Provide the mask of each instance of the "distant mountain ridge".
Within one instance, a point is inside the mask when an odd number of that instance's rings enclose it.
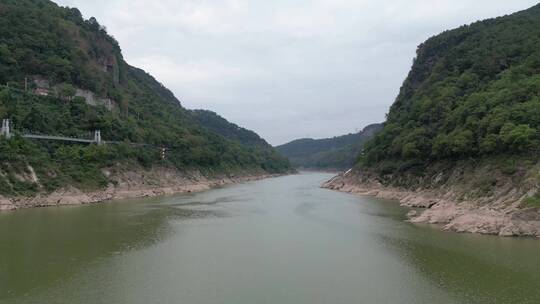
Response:
[[[371,138],[382,128],[382,124],[372,124],[365,127],[362,131],[345,135],[322,139],[318,139],[306,138],[295,140],[286,144],[275,147],[280,153],[288,158],[293,166],[301,168],[312,169],[347,169],[354,165],[357,159],[358,154],[362,149],[364,143]]]

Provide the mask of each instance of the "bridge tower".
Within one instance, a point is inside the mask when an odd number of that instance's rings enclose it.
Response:
[[[101,137],[100,130],[95,130],[94,135],[94,142],[99,145],[100,144],[102,143]]]
[[[10,127],[10,120],[8,119],[3,119],[2,122],[2,127],[0,132],[0,136],[3,136],[7,138],[8,140],[11,136]]]
[[[164,160],[166,159],[166,149],[167,148],[163,147],[161,149],[161,159]]]

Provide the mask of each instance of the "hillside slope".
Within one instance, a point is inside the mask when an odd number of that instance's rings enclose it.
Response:
[[[281,155],[268,143],[256,133],[250,130],[246,129],[228,121],[214,112],[206,110],[190,110],[190,112],[197,123],[204,128],[229,140],[239,143],[256,157],[258,157],[258,162],[263,169],[269,172],[282,172],[285,170],[291,170],[289,161]]]
[[[213,132],[231,140],[239,142],[248,147],[252,147],[271,148],[271,146],[255,132],[248,130],[228,121],[214,112],[206,110],[192,110],[191,113],[196,121],[202,126]]]
[[[336,169],[341,170],[351,168],[357,160],[358,155],[362,148],[364,143],[372,137],[382,128],[382,124],[373,124],[366,127],[361,131],[357,133],[323,139],[314,139],[308,138],[295,140],[289,143],[275,147],[280,153],[288,158],[293,166],[302,168],[313,169]]]
[[[112,186],[114,181],[109,174],[111,168],[115,172],[130,170],[149,170],[153,168],[172,168],[181,172],[201,172],[206,175],[240,172],[279,173],[289,170],[289,163],[271,148],[256,146],[247,147],[241,139],[245,131],[237,130],[235,126],[223,120],[218,128],[227,128],[233,136],[224,136],[202,125],[189,110],[184,109],[177,98],[166,88],[149,74],[126,63],[117,42],[95,18],[85,20],[77,9],[60,7],[48,0],[5,0],[0,2],[0,83],[7,85],[0,87],[0,118],[11,119],[16,135],[10,140],[0,139],[0,195],[10,197],[25,196],[51,192],[61,188],[74,187],[84,190],[94,190]],[[19,136],[25,133],[86,137],[95,130],[100,130],[103,140],[121,142],[113,145],[84,145],[53,141],[32,141]],[[162,156],[162,148],[166,148],[166,154]]]
[[[539,151],[540,147],[540,4],[529,9],[507,16],[486,20],[445,32],[429,39],[419,47],[412,68],[391,108],[383,130],[365,146],[365,153],[354,172],[335,179],[326,186],[333,188],[401,199],[403,204],[430,208],[424,212],[413,216],[413,221],[445,224],[446,229],[506,235],[540,235]]]

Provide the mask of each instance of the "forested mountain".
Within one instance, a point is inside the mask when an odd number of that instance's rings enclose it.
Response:
[[[357,160],[358,155],[362,148],[364,143],[371,138],[382,128],[382,124],[373,124],[366,127],[361,131],[357,133],[344,135],[331,138],[321,139],[315,139],[307,138],[295,140],[289,143],[275,147],[279,152],[290,160],[292,165],[296,167],[314,169],[347,169],[353,166]]]
[[[429,39],[417,48],[417,56],[395,102],[392,106],[383,130],[367,145],[363,164],[369,166],[379,166],[384,164],[387,170],[391,171],[403,165],[425,164],[433,161],[488,157],[496,155],[536,154],[540,147],[540,4],[529,9],[507,16],[478,22],[445,32]]]
[[[289,169],[289,163],[269,147],[256,134],[216,118],[217,124],[205,124],[201,114],[196,115],[182,107],[178,99],[166,88],[147,73],[126,63],[117,42],[95,18],[85,20],[77,9],[60,7],[48,0],[1,0],[0,5],[0,84],[5,84],[0,87],[0,117],[10,119],[15,128],[15,137],[10,140],[0,140],[0,195],[22,195],[42,190],[50,191],[65,185],[94,188],[106,186],[109,182],[103,168],[133,164],[146,167],[163,166],[186,170],[194,169],[209,172],[226,172],[234,170],[265,170],[269,172],[283,172]],[[17,135],[25,132],[76,137],[86,136],[94,130],[100,130],[103,140],[126,142],[114,145],[78,145],[44,141],[40,142],[27,140]],[[42,184],[38,185],[21,177],[30,174],[28,166],[32,167]],[[166,148],[166,157],[162,160],[161,147]],[[146,144],[136,146],[130,143]]]
[[[382,131],[366,144],[358,166],[326,183],[325,187],[344,191],[376,195],[381,198],[398,199],[403,206],[425,208],[411,211],[408,215],[414,223],[440,224],[446,230],[512,236],[540,236],[540,153],[540,4],[529,9],[510,15],[478,22],[445,32],[429,39],[418,47],[417,56],[396,100],[391,107]]]

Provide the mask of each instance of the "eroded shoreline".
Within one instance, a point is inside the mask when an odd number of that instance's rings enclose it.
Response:
[[[51,193],[42,193],[29,197],[0,197],[0,211],[10,211],[28,208],[61,206],[100,203],[115,200],[150,197],[165,195],[199,192],[226,185],[241,183],[279,176],[281,174],[271,174],[264,172],[256,172],[218,175],[213,177],[208,177],[197,171],[186,172],[165,168],[155,168],[148,170],[138,170],[114,172],[110,171],[104,172],[114,180],[105,189],[90,191],[83,191],[72,186],[61,188]]]
[[[415,223],[440,224],[443,230],[504,236],[524,236],[540,238],[540,212],[533,208],[521,208],[520,203],[522,196],[512,189],[497,197],[472,200],[458,200],[460,193],[453,188],[439,189],[417,189],[413,191],[401,188],[385,186],[378,182],[364,178],[353,172],[338,175],[322,185],[323,188],[355,194],[371,196],[398,201],[400,205],[412,208],[422,208],[418,210],[413,209],[408,213],[409,221]]]

